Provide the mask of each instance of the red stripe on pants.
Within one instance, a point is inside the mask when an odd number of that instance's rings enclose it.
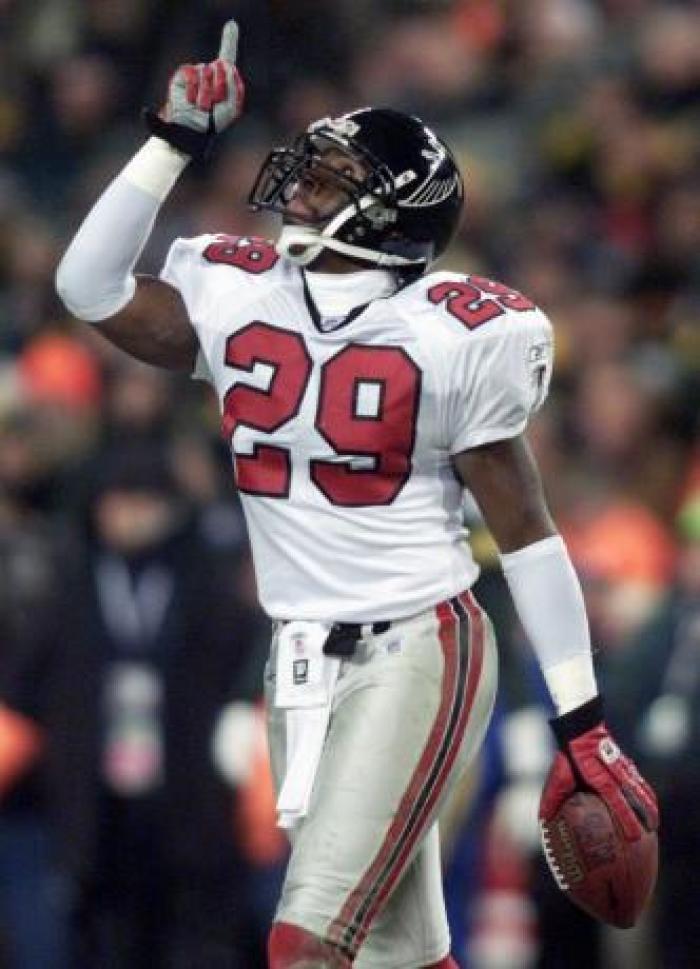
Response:
[[[339,915],[332,923],[327,937],[354,956],[369,932],[371,924],[400,877],[413,850],[424,834],[433,809],[442,791],[460,748],[483,668],[484,622],[481,610],[468,591],[458,598],[469,615],[469,641],[465,660],[468,664],[467,670],[460,673],[460,645],[456,635],[459,623],[449,602],[440,603],[436,608],[439,624],[439,636],[445,663],[440,705],[432,728],[418,764],[378,853],[356,888],[351,892]],[[466,677],[466,683],[457,709],[461,679]],[[415,805],[423,796],[424,800],[418,813],[414,813]],[[442,749],[446,741],[448,745],[446,753]]]

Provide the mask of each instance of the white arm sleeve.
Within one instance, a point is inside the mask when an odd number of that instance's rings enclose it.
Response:
[[[561,536],[555,535],[513,552],[501,555],[501,562],[517,613],[536,654],[558,713],[565,713],[595,696],[597,691],[592,659],[589,627],[581,587]]]
[[[160,139],[151,137],[105,191],[89,213],[65,254],[56,272],[56,288],[62,300],[71,313],[81,319],[91,322],[101,321],[120,311],[133,297],[136,285],[133,268],[148,238],[160,207],[188,162],[188,157],[172,148]]]

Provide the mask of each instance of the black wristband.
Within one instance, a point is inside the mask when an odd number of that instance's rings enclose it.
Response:
[[[550,720],[550,724],[557,740],[559,747],[564,749],[568,743],[589,730],[599,725],[604,719],[603,705],[602,698],[598,695],[587,702],[563,715]]]
[[[167,142],[178,150],[199,161],[205,160],[209,153],[214,140],[214,133],[212,120],[208,132],[200,132],[183,125],[164,121],[156,112],[149,108],[144,108],[142,115],[147,128],[155,136]]]

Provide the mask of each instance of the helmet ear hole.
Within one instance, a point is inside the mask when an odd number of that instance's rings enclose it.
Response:
[[[369,222],[371,227],[376,230],[381,230],[394,224],[397,219],[397,214],[395,209],[391,209],[381,203],[377,203],[365,209],[363,213],[365,219]]]

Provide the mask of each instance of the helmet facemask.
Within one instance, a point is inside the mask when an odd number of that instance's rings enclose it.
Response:
[[[254,209],[271,211],[283,216],[283,228],[277,245],[286,257],[306,266],[317,257],[323,248],[332,249],[350,257],[374,263],[378,262],[378,254],[362,245],[365,240],[370,241],[377,231],[382,232],[396,220],[393,180],[386,166],[344,143],[312,131],[299,136],[291,147],[274,149],[263,164],[248,201]],[[301,220],[287,210],[300,184],[309,175],[314,179],[333,186],[340,194],[337,208],[315,221]],[[368,173],[363,182],[340,171],[324,161],[324,153],[333,147],[361,164]]]

